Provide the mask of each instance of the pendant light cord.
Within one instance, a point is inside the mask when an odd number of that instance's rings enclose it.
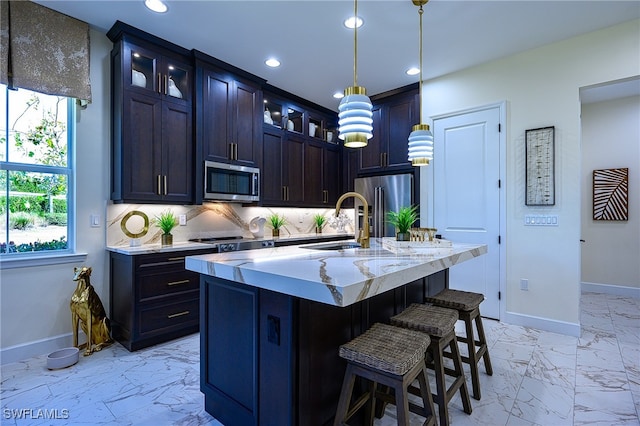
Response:
[[[358,86],[357,85],[357,55],[358,57],[357,50],[357,35],[358,23],[357,4],[357,0],[354,0],[354,56],[354,87]]]
[[[420,5],[419,10],[419,37],[420,35],[419,43],[419,63],[419,100],[419,122],[422,123],[422,116],[423,108],[422,104],[423,94],[423,7],[424,6]]]

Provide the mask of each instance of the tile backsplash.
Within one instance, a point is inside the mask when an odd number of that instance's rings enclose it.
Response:
[[[161,230],[153,224],[153,218],[169,208],[176,216],[186,215],[186,226],[178,226],[172,231],[174,242],[183,242],[192,238],[241,236],[245,238],[254,238],[249,228],[249,222],[256,217],[266,217],[275,212],[286,217],[286,224],[281,230],[281,236],[314,233],[316,229],[312,219],[315,214],[323,214],[328,219],[333,216],[334,209],[283,208],[247,207],[233,203],[218,203],[212,202],[194,206],[167,205],[111,204],[107,206],[107,246],[118,246],[129,245],[130,240],[121,229],[121,223],[124,217],[131,211],[139,211],[145,214],[150,220],[149,230],[146,235],[140,238],[140,244],[151,244],[160,243]],[[142,229],[145,221],[141,216],[133,215],[126,222],[126,228],[132,233],[139,233]],[[354,209],[344,209],[343,211],[350,219],[345,228],[346,233],[353,235],[354,231],[353,221],[354,217]],[[335,234],[339,231],[327,223],[323,229],[323,234]],[[271,237],[271,228],[265,224],[265,237]]]

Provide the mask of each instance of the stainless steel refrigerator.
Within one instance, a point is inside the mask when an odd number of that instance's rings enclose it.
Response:
[[[370,237],[376,237],[395,236],[396,231],[393,225],[389,224],[386,220],[386,215],[388,211],[397,211],[402,207],[408,207],[414,205],[413,194],[413,174],[399,174],[393,175],[376,176],[364,178],[357,178],[354,182],[354,190],[364,196],[369,205],[369,210],[367,213],[367,219],[370,225]],[[363,204],[357,199],[355,199],[356,228],[362,228],[364,219]]]

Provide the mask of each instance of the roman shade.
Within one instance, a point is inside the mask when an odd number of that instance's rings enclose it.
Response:
[[[48,94],[71,97],[91,102],[89,43],[89,24],[29,1],[9,1],[1,0],[0,5],[0,47],[2,57],[0,57],[0,83],[6,84],[10,87],[22,88]]]

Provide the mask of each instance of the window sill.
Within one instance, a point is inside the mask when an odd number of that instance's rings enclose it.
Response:
[[[66,253],[64,254],[54,254],[42,256],[31,256],[25,255],[13,257],[4,257],[0,258],[1,269],[10,269],[31,267],[63,264],[68,263],[81,263],[85,261],[87,257],[87,253]]]

